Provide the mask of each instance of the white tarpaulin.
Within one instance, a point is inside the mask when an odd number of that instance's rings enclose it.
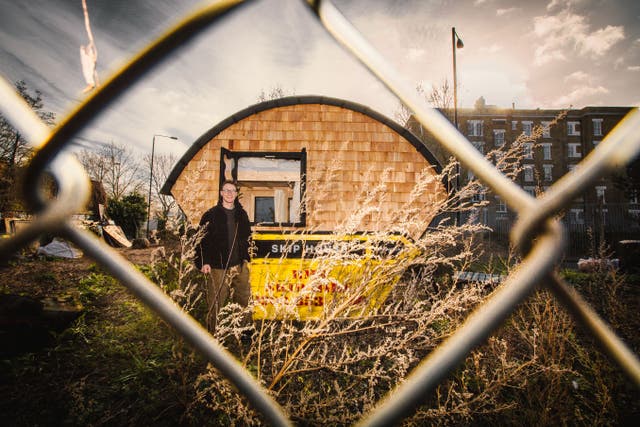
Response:
[[[83,256],[83,253],[78,249],[73,247],[69,242],[55,238],[52,242],[44,246],[39,247],[36,253],[40,255],[63,258],[79,258]]]

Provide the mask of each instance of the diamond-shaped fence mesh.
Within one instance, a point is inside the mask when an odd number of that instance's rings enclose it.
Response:
[[[545,286],[557,297],[580,323],[589,330],[603,348],[635,384],[640,385],[640,361],[582,298],[555,273],[556,261],[562,257],[565,241],[562,224],[555,217],[574,198],[606,173],[631,161],[640,150],[640,112],[634,108],[582,163],[574,172],[563,177],[538,198],[532,197],[490,164],[451,123],[435,110],[429,109],[401,77],[337,10],[329,1],[307,1],[320,21],[333,37],[356,57],[412,110],[421,124],[433,134],[443,146],[518,213],[518,221],[512,231],[512,241],[524,255],[523,261],[488,300],[474,311],[456,331],[421,362],[403,383],[361,420],[362,425],[393,425],[409,415],[423,400],[472,350],[489,336],[537,286]],[[82,209],[89,192],[89,181],[84,170],[74,157],[62,152],[66,144],[157,63],[203,29],[213,24],[242,1],[218,1],[193,13],[142,52],[108,81],[57,127],[52,131],[36,116],[7,81],[0,79],[0,107],[4,115],[38,150],[27,171],[24,199],[38,215],[31,225],[0,244],[0,260],[4,260],[44,233],[61,235],[79,246],[185,338],[242,393],[271,425],[291,425],[284,410],[254,378],[195,320],[176,306],[168,296],[110,247],[87,231],[75,227],[71,222],[72,215]],[[38,185],[43,174],[50,174],[57,182],[59,190],[56,199],[45,200]]]

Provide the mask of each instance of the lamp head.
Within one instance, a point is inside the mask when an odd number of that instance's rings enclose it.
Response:
[[[456,48],[459,49],[463,48],[464,46],[464,44],[462,40],[458,37],[457,36]]]

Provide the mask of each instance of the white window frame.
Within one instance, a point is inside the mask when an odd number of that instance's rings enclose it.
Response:
[[[473,194],[472,199],[473,202],[481,202],[485,200],[486,200],[486,193],[487,189],[483,186],[480,186],[477,192]]]
[[[542,137],[545,138],[551,138],[551,133],[550,129],[551,125],[551,122],[547,121],[543,121],[541,122],[542,132]]]
[[[499,196],[495,196],[496,202],[496,213],[507,213],[508,211],[507,205],[505,201]]]
[[[500,147],[504,146],[505,142],[505,130],[503,129],[495,129],[493,130],[494,138],[494,144],[496,147]]]
[[[580,121],[568,121],[567,124],[567,135],[572,136],[579,136],[581,135],[580,126]]]
[[[551,164],[543,164],[543,175],[544,181],[548,182],[553,181],[553,174],[552,169],[553,171],[553,165]]]
[[[533,143],[523,143],[523,158],[528,160],[532,160],[534,158],[533,149]]]
[[[603,205],[606,204],[606,191],[607,187],[605,186],[597,186],[595,187],[596,193],[596,202],[599,203],[601,202]]]
[[[629,195],[629,204],[638,204],[638,191],[633,190]]]
[[[531,195],[531,196],[536,197],[536,187],[534,186],[523,186],[524,191],[525,191]]]
[[[593,130],[593,136],[602,136],[603,134],[602,123],[603,125],[603,119],[601,118],[594,118],[593,120],[592,118]]]
[[[568,153],[569,154],[567,154],[569,158],[581,158],[582,156],[580,149],[581,147],[581,143],[568,143],[567,145]]]
[[[534,182],[534,178],[535,174],[534,173],[534,165],[523,165],[523,178],[525,182]]]
[[[550,143],[543,143],[541,144],[543,155],[543,160],[552,160],[552,144]]]
[[[584,215],[584,209],[580,208],[572,208],[569,212],[569,224],[583,225],[585,224]]]
[[[602,209],[600,209],[600,215],[602,223],[603,227],[604,226],[608,225],[609,220],[608,216],[608,209],[604,208]]]
[[[517,125],[518,121],[513,120],[511,123],[511,130],[513,131],[517,130]]]
[[[522,121],[522,131],[525,136],[532,136],[533,130],[533,122],[531,121]]]
[[[483,135],[484,120],[468,120],[467,123],[468,132],[468,136],[477,137],[482,137]]]

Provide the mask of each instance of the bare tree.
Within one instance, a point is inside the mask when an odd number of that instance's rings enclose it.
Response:
[[[439,86],[434,86],[429,94],[426,98],[430,105],[436,108],[451,121],[453,122],[453,88],[449,84],[447,79],[444,79]]]
[[[439,86],[433,86],[430,92],[426,94],[424,87],[420,83],[416,85],[416,92],[425,99],[430,106],[436,108],[450,120],[453,122],[453,91],[447,79],[444,79]],[[407,127],[412,117],[413,113],[407,106],[401,103],[395,113],[395,117],[396,121],[406,127]]]
[[[136,192],[144,194],[144,184],[143,173],[141,169],[141,164],[135,153],[125,146],[112,142],[96,151],[84,150],[77,156],[89,175],[92,179],[103,183],[106,192],[109,199],[120,200],[124,195]]]
[[[434,138],[415,118],[412,111],[403,104],[401,104],[395,114],[395,120],[420,138],[430,151],[442,165],[449,164],[450,153],[443,147],[440,144],[434,143]],[[445,78],[440,85],[432,87],[429,93],[425,92],[424,88],[420,83],[416,87],[416,91],[428,104],[437,109],[451,122],[453,122],[453,88]]]
[[[175,200],[172,196],[161,194],[160,191],[167,179],[173,167],[176,163],[178,159],[174,154],[164,155],[154,155],[153,168],[153,173],[150,180],[151,184],[151,208],[150,217],[156,216],[162,221],[166,221],[172,212],[178,208]],[[151,156],[147,155],[144,160],[149,171],[150,169]]]
[[[269,100],[278,99],[286,96],[290,96],[295,95],[295,91],[291,91],[288,95],[279,83],[277,85],[270,88],[269,92],[265,93],[264,88],[258,97],[258,102],[263,102]]]
[[[0,114],[0,160],[10,167],[23,165],[29,158],[33,151],[20,133]],[[44,105],[41,91],[35,90],[34,94],[30,94],[27,86],[24,81],[18,81],[15,84],[17,90],[20,94],[36,113],[40,117],[42,121],[49,125],[53,125],[56,114],[44,110]]]

